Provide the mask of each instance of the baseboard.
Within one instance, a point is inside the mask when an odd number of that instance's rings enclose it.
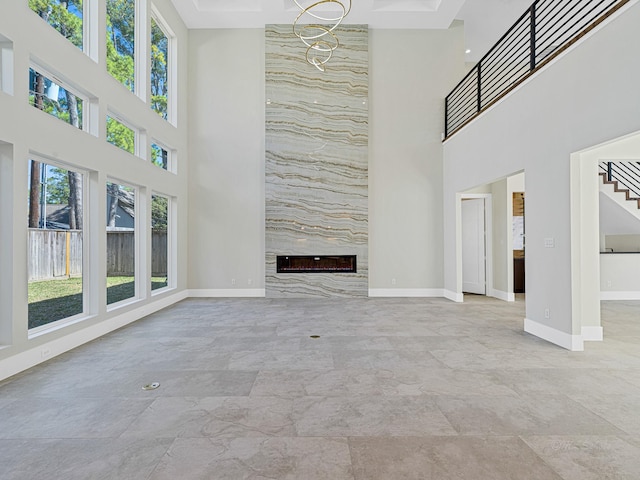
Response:
[[[7,378],[91,341],[167,307],[187,298],[187,291],[185,290],[174,294],[165,296],[152,302],[113,317],[103,320],[96,324],[68,334],[12,356],[0,361],[0,380]]]
[[[582,335],[572,335],[534,321],[526,318],[524,320],[524,331],[552,343],[562,347],[571,351],[584,351],[584,346]]]
[[[603,328],[600,326],[582,326],[581,331],[582,337],[584,341],[603,341]]]
[[[491,291],[490,289],[488,296],[490,296],[504,301],[511,302],[515,302],[515,294],[512,292],[507,292],[494,289],[492,289]]]
[[[600,300],[640,300],[640,291],[600,291]]]
[[[228,298],[266,297],[266,292],[264,288],[262,289],[192,289],[188,291],[188,297]]]
[[[459,293],[448,290],[445,289],[443,293],[444,297],[450,300],[455,302],[462,303],[464,300],[464,295],[463,293]]]
[[[368,292],[369,297],[443,297],[444,293],[443,289],[405,289],[401,288],[383,289],[371,288]]]

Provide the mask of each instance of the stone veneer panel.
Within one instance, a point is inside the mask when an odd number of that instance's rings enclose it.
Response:
[[[368,28],[362,25],[342,25],[336,32],[341,44],[327,65],[326,72],[321,72],[305,61],[305,45],[292,34],[292,25],[267,25],[265,29],[266,39],[266,162],[265,166],[266,190],[266,295],[270,297],[368,296]],[[276,274],[276,255],[357,255],[357,273],[306,273]]]

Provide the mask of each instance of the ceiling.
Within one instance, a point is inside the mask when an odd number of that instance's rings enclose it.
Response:
[[[466,55],[467,62],[477,62],[488,50],[531,4],[534,0],[352,0],[352,8],[344,23],[368,24],[371,29],[439,29],[448,28],[453,20],[457,19],[465,21],[465,49],[469,51]],[[300,11],[293,0],[171,0],[188,28],[198,29],[217,28],[263,28],[265,24],[274,24],[292,23]],[[330,12],[331,1],[317,7]],[[319,0],[298,0],[305,7]]]

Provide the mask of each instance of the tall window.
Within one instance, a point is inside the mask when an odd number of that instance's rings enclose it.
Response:
[[[151,289],[154,290],[168,286],[168,255],[169,251],[168,238],[168,220],[169,198],[159,195],[152,195],[152,219],[151,223],[152,235],[152,248],[151,252],[152,258],[152,270]]]
[[[30,67],[29,74],[29,98],[30,104],[39,109],[48,113],[53,116],[70,124],[77,128],[83,128],[83,99],[36,70]]]
[[[135,238],[136,190],[131,187],[109,182],[106,187],[107,193],[107,213],[106,218],[107,250],[106,254],[107,266],[107,305],[136,297],[135,280],[135,263],[136,245]]]
[[[109,116],[107,118],[107,141],[112,144],[132,154],[136,154],[136,131],[113,118]]]
[[[83,50],[83,4],[82,0],[29,0],[29,7],[73,44]]]
[[[151,108],[166,120],[168,116],[168,94],[169,42],[168,37],[159,25],[153,17],[151,23]]]
[[[135,22],[135,0],[106,0],[107,14],[107,71],[131,91],[135,91]]]
[[[28,198],[28,327],[32,329],[63,319],[78,315],[84,311],[83,304],[82,254],[83,250],[83,177],[81,173],[30,159]]]

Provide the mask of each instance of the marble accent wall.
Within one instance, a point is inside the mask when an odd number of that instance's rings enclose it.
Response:
[[[292,25],[267,25],[265,29],[266,81],[265,193],[266,197],[265,227],[266,269],[265,289],[268,297],[368,296],[368,30],[366,25],[342,25],[336,32],[341,44],[322,73],[305,61],[305,46],[292,33]],[[308,273],[276,274],[276,255],[357,255],[357,273]]]

